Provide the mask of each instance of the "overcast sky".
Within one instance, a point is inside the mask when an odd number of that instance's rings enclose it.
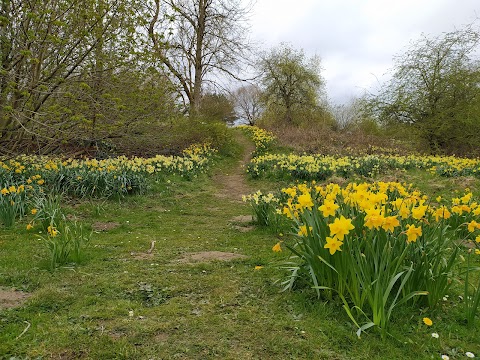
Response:
[[[419,39],[422,33],[433,36],[459,28],[474,21],[480,14],[480,0],[256,0],[251,17],[251,35],[254,40],[261,41],[267,49],[286,41],[297,49],[303,49],[308,56],[315,54],[321,56],[323,69],[322,74],[326,82],[328,95],[333,104],[346,102],[353,96],[360,95],[374,86],[387,78],[386,74],[393,65],[393,56],[405,50],[411,40]]]

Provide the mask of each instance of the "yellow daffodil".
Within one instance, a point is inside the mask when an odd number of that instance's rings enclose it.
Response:
[[[474,220],[472,220],[468,225],[467,227],[469,232],[473,232],[477,229],[480,229],[480,224],[478,223]]]
[[[56,237],[59,233],[57,229],[53,226],[49,225],[51,226],[48,226],[47,230],[48,234],[52,237]]]
[[[418,220],[424,217],[427,209],[428,209],[428,206],[419,205],[419,206],[412,208],[411,212],[413,218]]]
[[[365,217],[365,226],[370,229],[374,228],[378,230],[383,224],[385,219],[383,215],[381,215],[381,211],[382,210],[373,208],[373,209],[366,210],[367,215]]]
[[[407,219],[410,215],[410,211],[408,207],[404,205],[399,209],[398,214],[400,215],[402,219]]]
[[[311,209],[314,205],[310,194],[306,193],[299,195],[297,200],[299,209]]]
[[[332,255],[337,251],[341,251],[340,247],[343,243],[343,242],[339,240],[336,236],[332,237],[326,237],[326,242],[327,242],[324,246],[324,248],[329,249],[330,255]]]
[[[345,235],[347,235],[350,231],[354,229],[354,225],[351,224],[352,219],[346,219],[342,214],[340,218],[336,218],[333,223],[329,224],[330,232],[331,236],[335,236],[341,241],[343,241]]]
[[[405,233],[407,236],[407,242],[416,242],[418,237],[422,235],[422,228],[420,227],[415,227],[415,225],[413,224],[411,225],[407,225],[408,227]]]
[[[279,242],[273,246],[272,249],[275,252],[281,252],[282,250],[280,242]]]
[[[299,236],[306,236],[308,235],[307,226],[305,225],[301,225],[303,226],[300,226],[298,233]],[[309,227],[309,231],[311,232],[312,231],[312,227]]]
[[[398,227],[400,224],[399,219],[398,221],[397,216],[389,216],[384,218],[384,222],[383,223],[382,228],[386,231],[394,232],[395,227]]]
[[[324,217],[335,216],[335,214],[336,210],[340,207],[333,201],[328,201],[326,200],[319,208],[319,209],[322,213]]]
[[[451,214],[447,207],[443,206],[441,206],[441,207],[435,210],[434,215],[437,222],[438,222],[440,218],[447,219],[451,217]]]

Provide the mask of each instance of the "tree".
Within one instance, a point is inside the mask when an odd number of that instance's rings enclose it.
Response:
[[[394,122],[407,124],[417,131],[432,151],[446,150],[451,152],[478,143],[480,126],[480,69],[478,59],[473,57],[480,41],[480,32],[471,26],[432,38],[425,36],[413,43],[406,52],[396,57],[394,71],[391,80],[381,88],[380,93],[370,97],[370,105],[379,120],[388,123]]]
[[[261,56],[259,63],[260,77],[267,109],[275,108],[282,113],[284,119],[288,122],[294,122],[295,113],[317,109],[320,104],[320,96],[322,89],[324,83],[320,75],[320,60],[317,56],[307,59],[302,51],[294,49],[288,45],[282,43],[282,45]]]
[[[247,85],[239,88],[233,92],[232,97],[235,104],[235,108],[237,115],[239,118],[247,120],[250,125],[254,125],[260,116],[262,110],[261,101],[262,93],[259,87],[255,85]]]
[[[89,123],[92,130],[90,134],[94,135],[96,124],[100,114],[90,106],[82,108],[80,114],[78,104],[85,89],[95,89],[93,103],[98,102],[103,91],[100,83],[103,79],[101,75],[120,66],[119,59],[125,60],[128,56],[134,29],[132,25],[134,20],[135,0],[41,0],[22,1],[18,0],[9,0],[0,2],[0,141],[4,148],[12,148],[26,139],[47,141],[66,140],[78,133],[78,129]]]
[[[363,106],[363,99],[359,98],[352,98],[344,104],[335,105],[331,107],[331,112],[339,129],[346,129],[356,125],[363,120],[363,116],[362,112]]]
[[[231,100],[224,94],[212,92],[213,93],[207,93],[203,95],[198,112],[202,116],[209,120],[214,120],[224,122],[231,122],[235,119],[234,106]]]
[[[148,30],[149,36],[153,44],[153,49],[158,58],[178,86],[179,91],[190,114],[195,114],[200,107],[205,82],[216,84],[214,77],[219,74],[236,77],[236,73],[239,69],[239,62],[246,57],[250,47],[247,40],[247,29],[246,24],[249,6],[243,6],[241,0],[168,0],[162,1],[154,0],[152,17]]]

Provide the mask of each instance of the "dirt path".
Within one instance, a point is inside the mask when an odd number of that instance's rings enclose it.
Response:
[[[238,131],[235,135],[236,141],[240,143],[244,150],[243,156],[234,167],[221,174],[217,174],[212,178],[219,188],[219,191],[215,194],[220,198],[226,198],[235,201],[242,202],[242,195],[246,195],[252,192],[253,190],[246,181],[245,168],[251,158],[252,154],[255,149],[254,144],[241,133]]]

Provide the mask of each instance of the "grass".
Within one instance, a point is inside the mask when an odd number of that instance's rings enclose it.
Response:
[[[24,305],[17,308],[0,310],[0,359],[320,359],[439,359],[441,354],[448,354],[451,359],[464,358],[467,350],[479,356],[478,327],[468,330],[462,318],[462,305],[455,287],[440,311],[433,314],[407,308],[393,322],[392,333],[384,342],[374,331],[358,339],[355,334],[356,329],[345,314],[339,303],[317,300],[314,291],[306,288],[282,294],[276,281],[283,275],[278,266],[286,257],[286,253],[272,253],[271,248],[279,240],[266,229],[257,228],[244,233],[235,227],[233,217],[251,214],[248,205],[231,198],[218,196],[219,186],[210,173],[189,182],[175,176],[154,186],[154,191],[142,196],[129,197],[119,201],[102,200],[64,203],[65,211],[76,216],[86,227],[98,223],[117,223],[110,230],[94,232],[83,263],[78,266],[67,266],[50,273],[46,266],[46,252],[35,235],[25,230],[24,223],[17,224],[13,230],[0,230],[0,286],[12,287],[29,292],[31,296]],[[471,189],[480,189],[478,181],[441,179],[419,172],[397,174],[408,181],[414,181],[427,193],[449,194],[467,183]],[[188,263],[179,261],[187,252],[222,251],[247,255],[245,259]],[[238,158],[223,158],[211,172],[228,173],[234,171]],[[247,185],[253,189],[271,190],[284,184],[263,180],[249,180]],[[431,317],[435,325],[427,328],[421,321],[423,316]],[[441,334],[439,339],[431,338],[432,331]],[[152,254],[147,253],[155,240]],[[263,266],[262,270],[254,270],[255,266]]]

